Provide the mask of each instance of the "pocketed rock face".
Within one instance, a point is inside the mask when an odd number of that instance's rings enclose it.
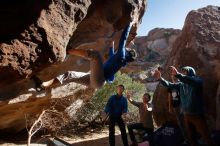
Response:
[[[48,65],[57,62],[63,61],[66,55],[66,47],[68,43],[70,38],[75,30],[77,26],[83,19],[86,15],[88,9],[92,2],[88,0],[83,1],[75,0],[77,1],[61,0],[43,0],[37,1],[31,0],[14,1],[10,0],[8,1],[2,1],[0,5],[1,9],[0,17],[1,19],[0,30],[1,34],[0,41],[0,76],[0,87],[9,84],[18,80],[26,77],[38,71],[44,69]]]
[[[66,113],[67,109],[77,110],[78,108],[77,106],[81,106],[83,104],[78,103],[77,100],[87,101],[93,96],[94,90],[81,85],[79,85],[74,83],[70,83],[61,86],[57,84],[51,88],[46,89],[46,90],[39,93],[37,93],[34,91],[30,91],[19,96],[13,99],[4,101],[0,103],[0,116],[1,114],[0,121],[1,119],[0,126],[0,134],[9,134],[18,132],[22,130],[27,126],[29,126],[30,125],[26,125],[28,120],[34,120],[26,117],[32,117],[36,116],[44,110],[49,109],[49,110],[54,109],[55,109],[60,112]],[[71,104],[76,104],[78,105],[76,106],[71,106]]]
[[[128,24],[132,16],[134,21],[134,26],[131,33],[134,35],[144,13],[146,2],[145,0],[138,1],[128,0],[105,0],[107,1],[97,0],[93,1],[89,0],[41,0],[37,2],[28,0],[24,0],[17,2],[10,0],[1,2],[1,10],[0,16],[1,20],[0,29],[1,34],[0,41],[0,68],[1,66],[0,74],[0,87],[30,76],[42,72],[46,72],[48,66],[59,64],[66,58],[66,48],[76,48],[82,45],[86,48],[88,43],[95,43],[96,50],[104,51],[104,40],[108,37],[114,37],[117,41],[120,36],[121,32],[116,33],[112,35],[114,31],[123,29]],[[43,80],[47,80],[53,78],[56,74],[44,74]],[[72,65],[65,65],[68,66],[66,70],[75,69],[79,69],[76,67],[69,67]],[[73,60],[70,61],[66,60],[64,64],[72,63]],[[56,72],[61,69],[54,68],[53,71]],[[66,72],[64,70],[60,72]],[[50,67],[50,72],[52,72]],[[132,36],[131,34],[130,41]]]
[[[215,129],[216,111],[216,99],[217,90],[220,80],[219,72],[220,68],[220,11],[218,7],[213,6],[209,6],[204,8],[192,11],[187,15],[184,26],[182,32],[179,36],[174,43],[173,48],[165,68],[166,71],[170,65],[173,65],[180,69],[183,66],[191,66],[195,68],[198,76],[201,76],[204,80],[204,105],[206,113],[207,121],[211,129]],[[155,110],[154,115],[156,122],[159,123],[159,119],[172,119],[173,116],[168,114],[167,109],[167,95],[166,90],[163,86],[159,86],[155,93],[153,102],[155,106]],[[164,78],[169,79],[167,73]]]
[[[1,117],[0,130],[9,129],[13,129],[12,133],[24,128],[24,116],[26,112],[36,114],[42,110],[42,106],[46,107],[53,96],[49,89],[46,90],[47,94],[41,99],[36,97],[42,97],[42,93],[30,92],[29,89],[34,87],[34,82],[29,78],[33,75],[37,75],[42,81],[47,81],[70,70],[73,71],[85,72],[89,71],[89,62],[78,57],[72,56],[66,56],[66,50],[71,48],[82,49],[93,49],[98,50],[103,56],[108,53],[105,42],[106,39],[111,38],[115,40],[117,45],[123,28],[133,19],[134,21],[133,27],[129,39],[128,43],[135,37],[137,28],[145,11],[146,4],[146,0],[141,0],[137,1],[131,0],[45,0],[36,1],[32,0],[26,0],[16,1],[9,0],[0,2],[0,18],[1,20],[0,29],[0,89],[1,107],[3,108],[0,112]],[[75,97],[75,93],[82,88],[78,87],[79,89],[73,91],[71,95]],[[61,86],[55,88],[62,88],[62,92],[70,92]],[[20,106],[26,108],[13,113]],[[67,96],[58,92],[59,98]],[[11,104],[7,103],[14,99],[19,99]],[[31,104],[36,106],[28,106],[31,99]],[[32,97],[37,99],[32,101]]]
[[[216,114],[216,130],[220,130],[220,84],[219,84],[216,97],[216,111],[217,109]]]

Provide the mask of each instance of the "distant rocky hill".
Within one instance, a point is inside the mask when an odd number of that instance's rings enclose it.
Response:
[[[175,29],[156,28],[149,32],[148,36],[141,37],[137,37],[134,42],[135,47],[136,46],[139,56],[138,60],[143,61],[158,63],[163,64],[171,51],[172,45],[178,35],[180,34],[181,30]]]
[[[128,65],[124,68],[123,67],[122,72],[124,72],[130,75],[133,79],[138,80],[144,83],[146,83],[146,87],[151,91],[153,91],[156,89],[157,83],[153,81],[151,77],[150,72],[156,68],[158,66],[162,66],[166,62],[169,55],[172,49],[173,42],[175,41],[177,37],[181,32],[181,30],[169,28],[156,28],[152,30],[151,30],[147,36],[143,36],[135,38],[135,39],[130,45],[130,47],[135,49],[138,53],[138,57],[136,61]]]

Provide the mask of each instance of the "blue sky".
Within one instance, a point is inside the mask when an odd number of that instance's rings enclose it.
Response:
[[[138,30],[138,36],[140,36],[147,35],[149,31],[150,30],[157,27],[168,28],[175,28],[182,29],[186,16],[187,15],[189,11],[204,7],[208,5],[213,5],[220,6],[220,0],[148,0],[148,5],[144,16],[142,20],[142,24],[140,26]]]

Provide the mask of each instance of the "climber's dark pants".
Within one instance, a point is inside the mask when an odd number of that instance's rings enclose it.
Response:
[[[209,133],[210,135],[207,124],[204,117],[203,116],[195,115],[186,115],[185,113],[184,118],[185,125],[187,132],[189,141],[191,146],[197,146],[197,144],[194,138],[193,139],[193,135],[192,126],[195,127],[196,130],[201,136],[208,146],[215,146],[215,145],[211,139]]]
[[[90,62],[90,74],[85,75],[81,77],[76,77],[75,72],[73,71],[68,71],[68,72],[57,77],[57,78],[61,84],[71,82],[73,82],[85,85],[86,86],[94,88],[98,88],[102,87],[102,86],[105,82],[103,66],[103,62],[101,57],[98,51],[91,51],[90,49],[90,53],[89,56],[85,59],[88,59]]]
[[[124,122],[121,116],[120,117],[116,117],[110,116],[109,121],[109,142],[110,146],[115,146],[115,128],[116,122],[119,127],[121,134],[121,136],[124,146],[128,146],[128,143],[126,131]]]
[[[187,134],[186,133],[184,122],[184,118],[183,120],[184,117],[183,112],[182,114],[179,107],[174,107],[174,109],[173,107],[174,111],[177,121],[177,123],[182,133],[183,137],[186,137]]]

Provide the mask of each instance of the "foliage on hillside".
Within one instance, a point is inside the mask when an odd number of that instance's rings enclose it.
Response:
[[[126,91],[128,91],[133,94],[133,99],[139,101],[142,99],[142,95],[144,94],[145,90],[145,85],[141,83],[134,81],[128,75],[124,74],[121,74],[120,72],[116,74],[116,77],[114,83],[108,84],[110,83],[107,83],[100,89],[96,91],[96,93],[90,102],[86,103],[77,113],[77,118],[79,122],[90,122],[94,121],[99,120],[100,116],[104,109],[108,99],[110,96],[116,93],[116,89],[117,85],[122,84],[125,86]],[[129,108],[128,121],[133,122],[131,121],[135,121],[139,118],[137,117],[138,115],[137,108],[129,104]]]

